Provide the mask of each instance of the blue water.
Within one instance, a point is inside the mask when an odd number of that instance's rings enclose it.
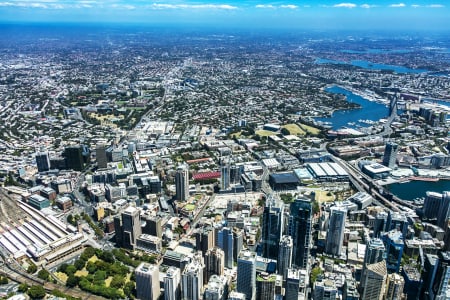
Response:
[[[450,180],[440,180],[436,182],[420,181],[412,181],[404,183],[398,183],[387,186],[387,188],[391,193],[404,200],[414,200],[415,198],[422,197],[426,196],[426,191],[432,191],[440,193],[444,191],[450,191]]]
[[[383,64],[373,63],[369,61],[363,60],[352,60],[349,64],[348,62],[326,59],[319,58],[315,60],[315,64],[345,64],[355,66],[366,69],[373,70],[387,70],[392,71],[396,73],[414,73],[416,74],[428,72],[428,70],[424,69],[413,69],[402,66]]]
[[[326,118],[316,118],[317,121],[328,122],[332,122],[332,129],[338,129],[344,126],[346,127],[355,128],[356,126],[367,127],[371,125],[358,121],[361,120],[366,120],[377,121],[388,116],[388,109],[385,105],[368,100],[360,96],[356,95],[349,91],[343,88],[337,86],[333,86],[326,89],[326,91],[330,93],[341,94],[345,95],[347,97],[347,101],[356,103],[362,106],[360,109],[348,110],[338,110],[333,113],[332,117]],[[353,125],[347,123],[356,123]]]
[[[355,54],[387,54],[392,53],[399,54],[410,53],[411,51],[412,50],[402,49],[395,49],[391,50],[385,49],[367,49],[365,50],[342,50],[340,51],[344,53]]]

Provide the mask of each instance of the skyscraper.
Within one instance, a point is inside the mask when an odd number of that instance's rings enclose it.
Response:
[[[387,142],[385,148],[383,159],[383,165],[390,168],[395,168],[398,149],[398,144],[391,142]]]
[[[206,282],[208,282],[211,277],[211,276],[216,275],[222,276],[224,273],[224,259],[225,255],[223,250],[217,247],[208,250],[205,255]]]
[[[202,260],[202,256],[196,256],[185,268],[182,274],[182,300],[200,300],[202,295],[201,292],[203,285],[203,273],[204,265]]]
[[[256,255],[254,252],[246,251],[241,251],[238,257],[237,266],[237,281],[236,290],[240,293],[245,294],[246,300],[251,300],[255,299],[256,279]]]
[[[287,272],[287,271],[291,266],[292,262],[292,258],[293,242],[291,237],[284,235],[286,236],[282,236],[279,246],[278,265],[277,264],[278,270],[278,274],[282,275],[284,280],[286,280]]]
[[[346,215],[347,212],[345,208],[341,207],[331,207],[331,213],[326,238],[325,252],[332,255],[340,257],[343,243]]]
[[[433,299],[439,300],[444,299],[450,299],[450,252],[441,252],[438,254],[438,258],[436,274],[432,286],[431,290]]]
[[[291,300],[306,299],[307,279],[308,275],[305,269],[288,269],[286,278],[285,293],[285,300]]]
[[[66,163],[67,168],[70,169],[77,171],[82,171],[84,167],[83,150],[81,146],[82,145],[73,145],[75,146],[70,146],[66,147],[63,156],[65,157]]]
[[[402,300],[404,284],[404,280],[403,277],[396,273],[392,273],[387,276],[386,292],[385,295],[384,299],[387,300]]]
[[[386,279],[387,275],[386,263],[383,259],[382,261],[372,264],[367,265],[367,269],[364,278],[361,280],[364,281],[364,287],[362,295],[361,300],[382,300],[384,295]]]
[[[139,210],[132,206],[130,206],[122,212],[122,229],[123,243],[123,247],[133,249],[136,244],[136,239],[142,234],[140,222],[140,215]]]
[[[336,299],[338,294],[338,290],[334,281],[327,279],[325,280],[317,280],[314,284],[313,299],[316,300],[334,300]]]
[[[225,276],[221,276],[213,275],[208,282],[208,284],[206,288],[203,296],[203,300],[223,300],[227,299],[227,295],[228,289],[227,279]]]
[[[302,198],[297,198],[290,206],[289,225],[288,232],[293,240],[293,253],[292,264],[301,268],[306,268],[309,262],[311,238],[312,216],[312,207],[310,199]]]
[[[365,282],[364,279],[366,274],[367,268],[368,265],[384,261],[385,257],[385,247],[381,239],[375,238],[370,240],[366,246],[366,250],[365,254],[361,279],[360,289],[362,290],[364,287]]]
[[[107,168],[107,164],[108,160],[107,159],[106,146],[103,144],[97,144],[96,147],[96,157],[97,165],[99,169]]]
[[[175,267],[169,267],[164,278],[164,299],[167,300],[176,300],[180,299],[180,280],[181,276],[180,273],[180,269],[179,269]]]
[[[225,257],[225,267],[230,269],[233,268],[233,252],[234,248],[233,241],[233,232],[231,228],[225,227],[218,231],[218,247],[222,249],[224,251]]]
[[[50,169],[50,164],[49,153],[46,151],[38,151],[35,156],[38,172],[42,172],[49,171]]]
[[[441,204],[439,207],[439,211],[437,219],[437,225],[443,229],[446,229],[446,225],[448,224],[448,220],[450,217],[450,191],[447,191],[443,193]]]
[[[399,272],[404,247],[404,243],[403,236],[401,232],[396,230],[393,230],[383,234],[382,239],[384,243],[386,251],[385,250],[386,256],[386,262],[388,271],[393,272]]]
[[[273,206],[268,200],[269,204],[264,209],[263,215],[262,232],[262,240],[261,244],[262,248],[262,256],[267,258],[274,259],[278,259],[278,248],[281,236],[282,229],[283,227],[282,223],[283,219],[283,208]]]
[[[203,256],[210,249],[214,247],[215,238],[214,237],[214,228],[210,226],[204,226],[202,227],[197,229],[195,233],[196,241],[196,246],[197,250],[202,251]]]
[[[261,300],[273,300],[275,295],[276,274],[260,273],[256,275],[256,299]]]
[[[159,270],[158,266],[146,263],[141,263],[135,270],[137,299],[156,300],[159,298],[160,293],[159,274]]]
[[[236,262],[237,262],[237,258],[240,252],[243,248],[243,235],[242,230],[236,227],[234,227],[233,230],[233,261]]]
[[[175,175],[176,195],[176,200],[181,201],[186,201],[189,196],[189,173],[188,166],[186,165],[182,165],[178,167],[178,168]]]
[[[227,164],[223,165],[220,167],[221,172],[220,189],[223,190],[228,190],[230,186],[230,166]]]

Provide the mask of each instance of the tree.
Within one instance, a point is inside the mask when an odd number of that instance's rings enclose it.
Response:
[[[134,298],[135,292],[135,285],[133,281],[130,281],[126,283],[123,289],[124,292],[126,296],[130,298]]]
[[[120,288],[125,284],[125,277],[123,275],[117,274],[118,275],[114,275],[111,281],[110,286],[110,287],[119,289]]]
[[[29,285],[25,283],[21,283],[18,287],[18,289],[17,287],[18,292],[22,293],[26,293],[28,290],[29,289]]]
[[[285,135],[290,135],[291,134],[289,130],[286,128],[281,128],[281,131],[280,131],[282,135],[287,136]]]
[[[37,267],[34,263],[30,263],[30,264],[27,269],[27,273],[32,274],[33,274],[37,271]]]
[[[0,284],[4,285],[2,284],[8,284],[8,282],[9,282],[7,277],[5,277],[1,276],[0,279]]]
[[[86,264],[86,261],[79,259],[75,261],[74,265],[77,270],[82,270]]]
[[[68,276],[75,273],[77,270],[75,266],[73,265],[68,265],[66,269],[66,272],[65,272]]]
[[[47,270],[43,269],[42,269],[38,272],[37,276],[39,276],[37,277],[43,280],[46,280],[47,281],[50,275],[50,274]]]
[[[79,279],[78,277],[73,274],[69,275],[66,281],[66,286],[69,287],[74,287],[78,285]]]
[[[37,286],[33,286],[28,289],[27,294],[33,299],[41,299],[45,297],[46,293],[46,292],[43,286],[41,286],[35,285]]]

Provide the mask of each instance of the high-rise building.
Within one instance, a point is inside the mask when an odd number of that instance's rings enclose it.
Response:
[[[240,167],[235,165],[231,165],[230,168],[230,183],[233,184],[238,184],[240,181],[241,174]]]
[[[224,273],[224,259],[225,255],[223,250],[217,247],[208,250],[205,255],[205,265],[206,275],[205,273],[206,280],[204,281],[208,282],[210,278],[214,275],[217,275],[222,276]]]
[[[275,295],[276,274],[260,273],[258,273],[256,277],[256,299],[261,300],[273,300]]]
[[[223,300],[227,299],[227,294],[228,288],[227,279],[225,276],[221,276],[213,275],[208,282],[208,284],[204,292],[203,296],[203,300]]]
[[[63,156],[65,157],[66,163],[67,168],[70,169],[77,171],[82,171],[84,167],[83,150],[81,146],[82,145],[73,145],[75,146],[70,146],[66,147]]]
[[[196,247],[198,251],[202,251],[202,253],[204,256],[206,252],[214,247],[214,243],[215,239],[214,234],[214,228],[210,226],[204,226],[196,230],[195,234],[196,240]]]
[[[245,294],[246,300],[255,300],[256,278],[256,255],[254,252],[246,251],[241,251],[238,257],[237,266],[237,283],[236,288],[237,292]]]
[[[42,172],[49,171],[50,169],[51,164],[50,163],[49,153],[46,151],[38,151],[35,156],[38,172]]]
[[[140,222],[140,214],[138,209],[132,206],[130,206],[122,212],[122,227],[123,247],[133,249],[136,244],[136,240],[142,233]]]
[[[278,248],[281,236],[282,229],[283,227],[282,223],[283,219],[283,207],[276,207],[269,203],[264,209],[261,235],[262,239],[261,245],[262,247],[262,256],[267,258],[274,259],[278,259]]]
[[[439,207],[439,211],[437,219],[437,225],[443,229],[446,229],[447,223],[448,225],[448,220],[450,217],[450,191],[447,191],[443,193],[441,204]]]
[[[189,196],[189,173],[188,166],[186,165],[182,165],[178,167],[175,176],[176,196],[176,200],[181,201],[186,201]]]
[[[436,281],[436,274],[437,272],[439,259],[437,255],[433,254],[424,254],[424,263],[422,273],[422,281],[423,279],[422,287],[420,293],[420,299],[427,299],[434,300],[434,295],[433,286]]]
[[[326,238],[325,252],[332,255],[340,257],[343,243],[346,215],[347,212],[345,208],[341,207],[331,207],[331,211],[329,223]]]
[[[220,169],[221,173],[220,185],[220,189],[224,191],[224,190],[228,190],[230,186],[230,167],[227,163],[226,165],[222,165]]]
[[[450,299],[450,252],[440,252],[438,255],[438,259],[436,272],[433,284],[432,285],[431,290],[433,299],[437,300],[446,299]]]
[[[385,230],[387,232],[396,229],[394,230],[400,231],[403,235],[405,237],[407,236],[409,223],[406,214],[402,212],[397,212],[389,211],[388,213],[387,224]]]
[[[396,230],[393,230],[386,233],[381,237],[385,245],[386,260],[387,266],[388,271],[398,273],[400,269],[401,260],[403,255],[404,243],[403,236],[401,232]]]
[[[288,269],[291,267],[292,262],[292,258],[293,242],[291,237],[286,235],[282,237],[279,245],[278,266],[277,264],[278,270],[278,274],[281,274],[283,277],[285,281],[286,279]]]
[[[107,161],[108,163],[107,157],[106,148],[105,144],[97,144],[96,147],[96,157],[97,165],[99,169],[107,168]]]
[[[288,232],[293,240],[293,253],[292,264],[301,268],[306,268],[308,264],[310,255],[311,234],[312,220],[312,207],[310,199],[302,198],[297,198],[290,206],[289,225]]]
[[[293,300],[306,299],[306,292],[309,285],[307,281],[308,281],[308,275],[305,269],[288,269],[286,278],[285,293],[285,300]]]
[[[204,265],[202,260],[203,258],[200,254],[200,256],[196,255],[193,259],[185,268],[182,274],[182,300],[200,300],[202,295],[202,289],[204,280],[203,279]]]
[[[159,270],[158,266],[146,263],[141,263],[135,270],[137,299],[156,300],[160,297]]]
[[[401,300],[403,299],[403,295],[404,281],[403,277],[396,273],[392,273],[387,276],[386,291],[384,299],[387,300]]]
[[[387,143],[386,144],[383,159],[383,165],[390,168],[395,168],[398,149],[398,144],[391,142],[389,142]]]
[[[372,264],[367,265],[367,269],[364,278],[361,280],[364,281],[364,287],[362,295],[361,300],[382,300],[384,295],[386,279],[387,275],[386,263],[383,259],[382,261]]]
[[[180,282],[181,280],[180,269],[179,269],[175,267],[169,267],[164,278],[164,300],[176,300],[180,299]]]
[[[237,262],[237,258],[240,252],[243,248],[243,234],[242,230],[236,227],[234,227],[233,230],[233,261],[236,262]]]
[[[362,273],[361,278],[361,282],[360,286],[361,290],[363,288],[365,283],[364,279],[367,269],[368,265],[384,261],[385,257],[385,247],[381,239],[375,238],[370,240],[366,246],[366,250],[364,260]]]
[[[322,281],[317,280],[314,284],[313,297],[314,300],[335,300],[337,295],[338,295],[338,290],[334,281],[327,279],[325,280],[320,280]]]
[[[424,217],[428,219],[428,220],[435,219],[438,217],[440,207],[442,200],[443,195],[440,193],[429,191],[427,191],[426,194],[423,207],[423,213]]]
[[[230,269],[233,268],[233,252],[234,248],[233,241],[233,231],[231,228],[225,227],[218,231],[218,244],[217,246],[223,250],[225,255],[225,267]]]

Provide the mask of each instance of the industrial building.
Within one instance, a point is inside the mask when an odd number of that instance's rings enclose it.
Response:
[[[349,177],[348,173],[339,165],[337,163],[326,162],[322,163],[311,163],[307,164],[307,168],[315,180],[323,182],[326,181],[348,181]]]

